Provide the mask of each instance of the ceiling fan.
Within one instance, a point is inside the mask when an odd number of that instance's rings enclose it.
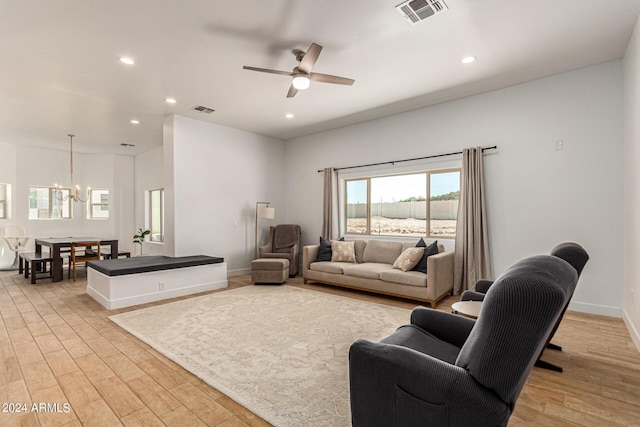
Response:
[[[243,69],[268,73],[284,75],[293,77],[291,85],[287,94],[288,98],[294,97],[299,90],[307,89],[310,85],[310,81],[347,85],[351,85],[356,81],[348,78],[318,73],[312,73],[311,71],[319,56],[323,48],[316,43],[312,43],[306,52],[298,50],[294,50],[293,52],[299,65],[293,68],[292,72],[283,71],[261,68],[247,66],[243,66]]]

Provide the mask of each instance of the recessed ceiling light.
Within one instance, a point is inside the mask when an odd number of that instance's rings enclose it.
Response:
[[[131,121],[130,119],[130,123],[135,124],[139,124],[140,122],[140,121],[136,119],[132,119]]]
[[[174,104],[177,102],[176,99],[172,98],[165,98],[165,100],[167,103]]]
[[[461,62],[464,64],[468,64],[473,62],[477,59],[476,58],[475,56],[468,56],[463,58],[462,57]]]
[[[285,116],[288,119],[294,118],[294,114],[290,113],[286,113]]]
[[[128,65],[132,65],[136,63],[135,62],[133,59],[126,57],[121,57],[119,58],[120,62],[121,62]]]

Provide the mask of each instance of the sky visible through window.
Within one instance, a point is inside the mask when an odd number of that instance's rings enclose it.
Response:
[[[371,178],[371,191],[372,203],[387,202],[391,203],[413,197],[425,197],[426,178],[425,174],[413,174],[409,175],[390,176],[377,178]],[[435,173],[431,175],[431,197],[449,193],[460,189],[460,177],[459,172],[450,172],[446,173]],[[366,203],[366,181],[349,181],[347,185],[347,191],[349,199],[349,203]]]

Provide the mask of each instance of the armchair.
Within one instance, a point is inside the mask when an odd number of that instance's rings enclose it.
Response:
[[[570,242],[557,244],[551,251],[550,255],[555,256],[564,260],[570,264],[576,271],[579,278],[584,267],[589,259],[589,255],[580,244]],[[463,292],[460,301],[483,301],[485,295],[493,282],[489,280],[479,280],[475,286],[475,291],[468,290]],[[548,348],[561,351],[562,347],[550,342],[554,335],[567,309],[573,293],[573,291],[568,301],[556,323],[550,335],[545,347]],[[544,348],[541,352],[535,366],[559,372],[563,372],[562,368],[558,366],[540,359],[544,350]]]
[[[480,315],[477,320],[421,307],[416,308],[411,315],[411,324],[403,326],[378,344],[359,339],[350,347],[349,368],[352,420],[353,427],[400,426],[506,426],[528,375],[576,285],[578,273],[565,261],[554,256],[542,255],[521,260],[505,271],[492,285],[486,295]]]
[[[259,258],[283,258],[289,260],[289,276],[293,276],[297,275],[299,267],[299,255],[301,236],[301,230],[299,225],[291,224],[282,224],[270,227],[269,239],[267,244],[259,247]]]

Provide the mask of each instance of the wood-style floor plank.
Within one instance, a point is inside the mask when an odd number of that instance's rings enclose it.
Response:
[[[54,283],[44,280],[33,285],[15,272],[0,272],[0,401],[32,403],[69,403],[69,412],[0,413],[0,425],[41,426],[47,425],[88,426],[171,426],[268,427],[268,423],[108,320],[109,315],[137,309],[143,306],[108,311],[86,295],[86,279]],[[563,352],[547,350],[542,358],[565,368],[563,374],[536,368],[532,371],[522,392],[510,421],[509,426],[625,426],[640,425],[640,354],[633,344],[622,319],[567,312],[553,342],[563,346]],[[373,302],[410,309],[420,304],[415,302],[316,284],[303,284],[301,277],[287,280],[287,285]],[[230,277],[229,289],[250,285],[250,276]],[[458,297],[448,297],[437,306],[447,312]]]

